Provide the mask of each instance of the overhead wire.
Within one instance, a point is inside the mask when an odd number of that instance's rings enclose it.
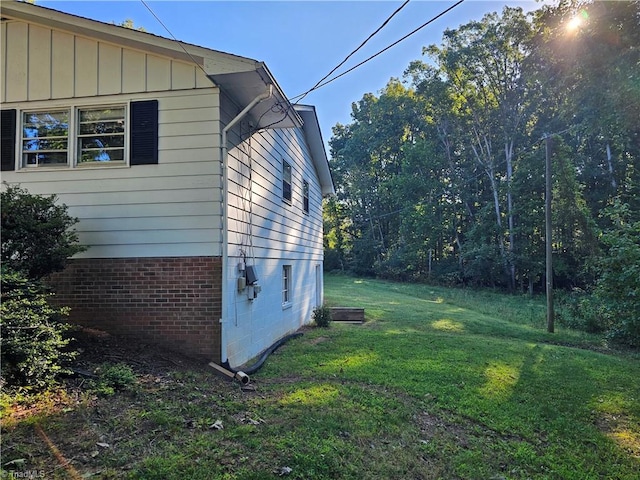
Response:
[[[372,60],[416,33],[435,21],[465,1],[459,0],[455,3],[415,29],[381,50],[354,66],[342,73],[328,80],[325,80],[339,68],[343,65],[372,38],[388,24],[394,16],[398,14],[411,0],[407,0],[398,8],[366,39],[342,61],[320,80],[310,89],[303,93],[290,98],[289,102],[297,98],[294,104],[298,103],[308,94],[344,76]],[[151,8],[145,0],[139,0],[170,36],[190,58],[194,64],[198,66],[203,73],[208,76],[202,65],[198,63],[179,40],[175,37],[171,31]],[[284,107],[280,106],[283,117],[259,129],[261,130],[267,129],[281,122],[288,116],[291,109],[293,109],[293,103]],[[262,118],[267,112],[260,117]]]
[[[408,38],[432,23],[452,10],[464,2],[466,0],[458,0],[457,2],[430,19],[415,29],[381,50],[347,70],[338,75],[318,84],[306,92],[295,96],[289,100],[293,100],[306,95],[344,76],[372,60],[380,55]]]
[[[198,62],[195,59],[191,54],[177,38],[173,34],[169,29],[162,21],[145,1],[146,0],[140,0],[141,2],[151,14],[160,24],[166,31],[170,36],[181,48],[184,52],[201,71],[207,76],[209,75],[204,69],[202,65]]]
[[[344,64],[356,53],[363,47],[390,22],[393,17],[397,14],[408,4],[410,0],[407,0],[399,7],[372,33],[355,49],[351,52],[337,65],[328,73],[323,77],[312,87],[304,93],[293,98],[301,97],[294,103],[299,103],[306,95],[316,89],[319,85]]]

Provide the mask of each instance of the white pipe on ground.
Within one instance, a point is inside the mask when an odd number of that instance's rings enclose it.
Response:
[[[239,381],[244,385],[248,384],[250,381],[250,377],[245,373],[240,371],[235,373],[226,369],[223,367],[213,362],[210,362],[209,365],[216,370],[231,379],[235,379]]]

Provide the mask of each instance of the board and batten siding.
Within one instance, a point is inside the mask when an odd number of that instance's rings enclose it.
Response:
[[[115,104],[129,105],[131,101],[158,99],[158,164],[133,166],[84,166],[80,168],[34,168],[2,172],[2,180],[10,184],[19,184],[33,194],[58,195],[60,201],[68,206],[70,214],[80,219],[76,227],[81,243],[91,247],[77,258],[169,257],[184,256],[219,256],[221,251],[221,188],[219,134],[219,92],[197,66],[179,61],[37,25],[8,20],[0,25],[0,50],[2,70],[2,109],[17,109],[18,123],[24,110],[63,107],[68,108]]]
[[[3,103],[68,98],[93,97],[107,95],[202,88],[211,87],[211,82],[197,65],[77,35],[73,33],[18,21],[7,21],[0,24],[0,60],[3,74],[0,99]]]
[[[318,298],[322,299],[322,273],[323,249],[322,196],[319,178],[315,170],[303,131],[299,128],[261,130],[251,134],[247,119],[229,133],[231,146],[228,157],[228,257],[229,265],[227,282],[229,286],[226,301],[228,306],[226,330],[227,354],[230,365],[238,366],[271,346],[275,341],[309,323]],[[261,291],[255,299],[249,300],[246,291],[237,292],[238,265],[244,261],[255,267]],[[292,199],[290,203],[282,200],[282,160],[288,161],[292,168]],[[291,266],[291,303],[282,305],[282,269],[285,264]],[[303,207],[303,180],[309,183],[309,213],[305,213]],[[232,118],[232,108],[223,95],[221,103],[222,118]]]

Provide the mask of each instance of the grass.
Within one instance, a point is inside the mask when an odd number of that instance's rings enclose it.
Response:
[[[73,478],[74,473],[87,478],[179,479],[438,479],[637,479],[640,464],[640,355],[609,349],[598,337],[560,328],[553,335],[545,332],[543,302],[537,299],[327,275],[325,296],[329,305],[366,307],[365,325],[333,325],[328,329],[312,329],[278,349],[252,378],[253,390],[224,381],[205,369],[178,369],[152,374],[138,373],[136,386],[104,397],[88,391],[59,393],[55,401],[41,399],[29,408],[4,401],[2,465],[5,471],[43,470],[48,478]],[[33,429],[38,424],[69,463],[65,468]]]

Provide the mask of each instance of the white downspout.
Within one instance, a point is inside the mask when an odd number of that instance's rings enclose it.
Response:
[[[269,84],[266,92],[257,96],[237,115],[223,128],[221,137],[222,159],[222,190],[223,188],[222,209],[223,222],[222,229],[222,281],[221,290],[222,304],[221,308],[222,317],[220,318],[221,330],[221,363],[228,362],[227,351],[227,334],[225,326],[228,322],[227,308],[229,303],[227,299],[228,267],[228,181],[228,150],[227,139],[228,131],[232,128],[253,108],[259,103],[269,98],[273,95],[273,85]]]

